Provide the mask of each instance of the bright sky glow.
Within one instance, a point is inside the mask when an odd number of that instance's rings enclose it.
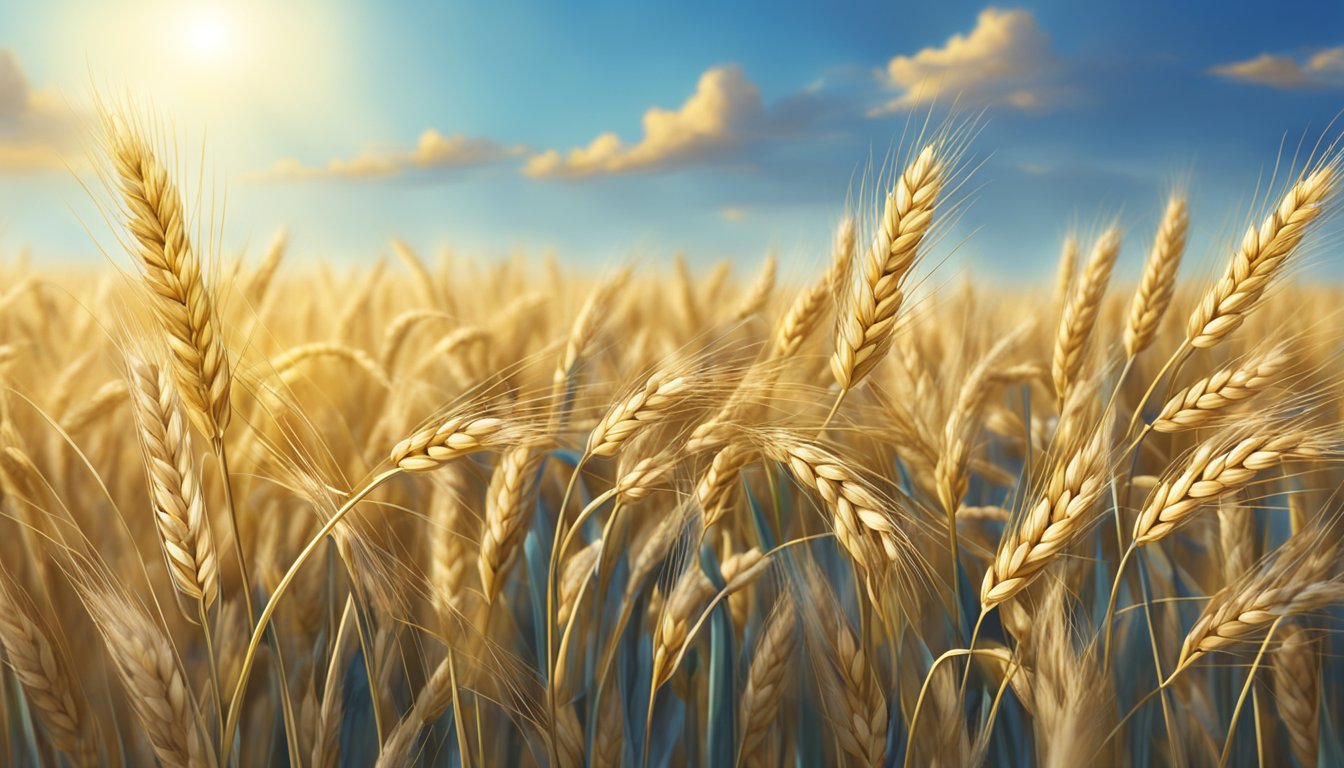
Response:
[[[985,114],[967,159],[977,168],[944,241],[948,281],[965,265],[1012,280],[1052,270],[1060,237],[1073,224],[1087,230],[1117,214],[1130,233],[1122,263],[1138,263],[1171,183],[1188,182],[1192,198],[1191,260],[1218,255],[1252,210],[1277,158],[1343,130],[1330,122],[1344,109],[1344,4],[1306,4],[1291,14],[1268,14],[1249,0],[1214,2],[1027,0],[997,7],[967,0],[917,5],[872,0],[639,3],[599,0],[580,4],[503,0],[488,3],[332,0],[129,0],[113,2],[0,3],[0,260],[28,248],[34,259],[86,263],[101,258],[82,222],[97,234],[97,211],[69,169],[88,175],[92,93],[131,96],[161,119],[193,181],[204,170],[206,194],[226,203],[225,248],[259,250],[283,226],[296,253],[352,262],[379,258],[395,236],[430,254],[443,247],[492,256],[551,250],[572,261],[661,260],[680,250],[701,263],[728,257],[753,262],[772,247],[804,274],[825,259],[825,243],[869,162],[880,163],[911,128],[955,102],[963,114]]]

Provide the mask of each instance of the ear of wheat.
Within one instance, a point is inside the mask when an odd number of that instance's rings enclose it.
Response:
[[[986,609],[1003,602],[1019,592],[1087,529],[1091,512],[1104,487],[1106,479],[1108,438],[1105,429],[1099,429],[1052,471],[1043,492],[1002,539],[994,559],[985,574],[981,589],[981,603]]]
[[[1131,303],[1127,324],[1124,331],[1124,344],[1128,357],[1135,357],[1153,342],[1160,322],[1174,295],[1177,273],[1184,250],[1189,220],[1187,202],[1183,196],[1173,194],[1168,202],[1160,226],[1140,280],[1139,286]]]
[[[661,370],[651,374],[641,387],[611,408],[603,418],[589,434],[586,453],[596,456],[613,456],[627,440],[642,428],[665,418],[691,394],[689,379],[666,370]]]
[[[191,689],[165,632],[144,610],[115,589],[81,586],[82,597],[102,637],[130,704],[159,760],[166,765],[199,768],[214,766],[215,760],[202,729]]]
[[[1247,314],[1257,306],[1270,282],[1281,272],[1286,261],[1297,249],[1303,238],[1324,210],[1325,204],[1332,199],[1336,181],[1335,160],[1329,160],[1294,184],[1260,226],[1248,229],[1224,274],[1207,292],[1189,319],[1187,326],[1187,343],[1194,348],[1209,348],[1218,344],[1243,323]]]
[[[1261,470],[1278,465],[1287,458],[1295,455],[1310,456],[1316,453],[1305,432],[1289,431],[1281,434],[1257,434],[1232,442],[1226,437],[1205,442],[1197,449],[1181,472],[1157,487],[1140,513],[1134,529],[1135,544],[1141,546],[1161,539],[1186,520],[1199,508],[1235,490],[1246,486]]]
[[[1112,226],[1106,230],[1094,245],[1087,264],[1078,279],[1064,308],[1056,340],[1052,362],[1052,374],[1056,393],[1060,403],[1064,402],[1079,376],[1111,273],[1120,249],[1121,239],[1118,227]]]
[[[837,314],[837,325],[831,367],[834,377],[842,390],[852,389],[875,367],[889,349],[898,311],[903,300],[902,284],[921,253],[920,247],[933,222],[934,210],[943,185],[945,168],[936,146],[930,145],[923,148],[901,175],[887,197],[881,220],[872,242],[857,264]]]
[[[107,139],[126,218],[144,278],[154,296],[153,307],[166,332],[175,380],[195,425],[208,439],[219,440],[230,420],[230,365],[211,292],[203,280],[198,256],[189,238],[183,202],[166,169],[154,154],[144,136],[121,117],[106,115]]]
[[[1248,399],[1271,385],[1290,361],[1286,346],[1279,346],[1243,362],[1239,367],[1224,368],[1188,386],[1171,397],[1150,425],[1154,431],[1171,433],[1195,428],[1206,424],[1221,411],[1237,403]]]
[[[83,700],[81,690],[70,677],[71,664],[65,649],[53,642],[46,621],[41,618],[35,606],[4,573],[0,571],[0,643],[6,652],[8,663],[51,738],[52,744],[76,766],[88,768],[99,765],[98,745],[87,703]]]
[[[1272,658],[1273,679],[1279,715],[1287,731],[1292,752],[1301,766],[1319,765],[1319,754],[1321,662],[1318,643],[1314,642],[1307,631],[1298,626],[1291,624],[1281,629],[1282,641]]]
[[[197,475],[190,437],[171,377],[141,357],[129,360],[131,383],[130,389],[140,429],[139,434],[144,452],[154,517],[175,588],[191,599],[201,601],[207,610],[218,595],[218,574],[214,543],[209,527],[204,498]]]

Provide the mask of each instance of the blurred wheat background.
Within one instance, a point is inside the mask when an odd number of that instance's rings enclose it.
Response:
[[[1331,254],[1320,230],[1338,209],[1339,153],[1328,144],[1283,159],[1209,281],[1180,275],[1190,221],[1185,189],[1173,189],[1155,229],[1129,232],[1109,220],[1063,239],[1057,279],[1034,288],[935,278],[941,228],[963,214],[974,120],[912,131],[841,219],[811,278],[789,285],[768,257],[753,275],[676,264],[589,274],[552,261],[437,261],[395,241],[395,260],[349,269],[311,260],[288,265],[283,234],[262,251],[234,255],[213,246],[214,221],[143,114],[103,107],[97,195],[117,244],[107,267],[76,272],[8,266],[3,297],[0,565],[0,749],[12,765],[794,765],[1333,765],[1343,762],[1344,668],[1338,660],[1342,569],[1340,288],[1293,279],[1308,254]],[[1125,238],[1148,248],[1137,285],[1110,280]]]

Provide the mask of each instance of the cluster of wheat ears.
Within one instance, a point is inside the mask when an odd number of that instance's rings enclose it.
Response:
[[[1333,148],[1304,153],[1259,194],[1250,225],[1210,279],[1177,281],[1190,217],[1178,190],[1143,239],[1151,244],[1135,289],[1108,285],[1123,241],[1117,225],[1065,242],[1057,283],[1042,290],[930,282],[921,264],[965,199],[968,125],[922,131],[836,230],[827,266],[803,285],[777,286],[775,260],[738,286],[726,266],[696,276],[679,259],[670,277],[617,272],[593,279],[544,263],[428,263],[398,242],[395,257],[342,275],[317,262],[282,269],[283,237],[256,258],[222,256],[154,131],[130,115],[104,111],[101,172],[123,272],[51,274],[11,267],[0,304],[0,505],[1,760],[16,765],[539,765],[871,765],[1340,764],[1344,697],[1334,620],[1344,595],[1339,518],[1344,514],[1339,291],[1287,281],[1336,203],[1342,166]]]

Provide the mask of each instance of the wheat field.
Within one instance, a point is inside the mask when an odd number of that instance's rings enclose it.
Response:
[[[1243,236],[1229,243],[1211,277],[1180,273],[1190,222],[1185,192],[1173,190],[1156,229],[1130,232],[1109,221],[1064,241],[1057,280],[1033,288],[937,278],[938,239],[950,218],[966,215],[967,130],[943,128],[909,142],[841,221],[809,280],[787,285],[771,257],[752,275],[674,265],[593,274],[550,261],[429,259],[394,241],[394,257],[347,269],[287,256],[283,235],[259,253],[222,254],[156,133],[130,116],[104,115],[100,194],[116,246],[103,268],[63,272],[10,263],[3,296],[0,565],[0,747],[8,764],[56,766],[753,765],[1332,765],[1344,760],[1344,681],[1336,634],[1344,584],[1340,553],[1342,289],[1294,276],[1309,255],[1331,255],[1319,231],[1337,209],[1341,157],[1332,148],[1303,155],[1260,190]],[[1137,285],[1111,280],[1124,239],[1148,249]]]

